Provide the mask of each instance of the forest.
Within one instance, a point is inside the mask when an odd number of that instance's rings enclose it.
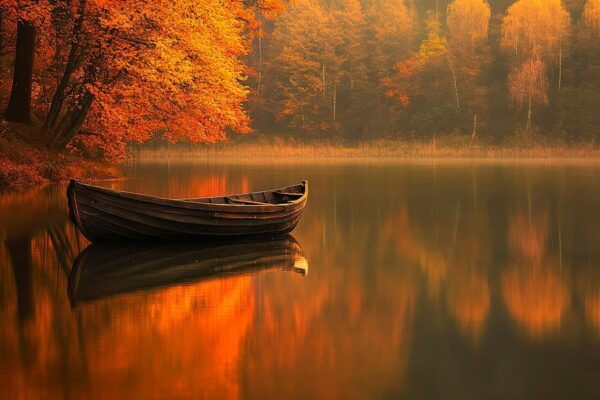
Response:
[[[454,0],[409,1],[387,0],[297,0],[287,6],[285,12],[270,24],[266,38],[259,37],[250,58],[251,70],[258,71],[248,82],[253,90],[249,110],[255,129],[277,132],[288,129],[308,134],[338,135],[350,139],[385,137],[412,139],[457,133],[482,135],[500,143],[518,135],[535,133],[569,142],[595,140],[598,136],[600,98],[598,94],[600,59],[600,0],[524,0],[514,1]]]
[[[261,133],[266,138],[283,136],[356,142],[376,139],[423,140],[450,135],[461,135],[495,144],[512,143],[515,138],[542,137],[564,143],[594,143],[600,136],[600,0],[292,0],[179,0],[173,1],[109,0],[0,0],[0,109],[5,119],[0,123],[0,138],[25,125],[31,142],[49,149],[108,160],[122,159],[131,144],[153,141],[211,143],[225,140],[230,133]]]

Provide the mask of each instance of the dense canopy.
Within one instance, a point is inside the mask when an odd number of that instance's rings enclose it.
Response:
[[[516,132],[536,133],[573,141],[596,140],[600,135],[600,92],[596,86],[600,85],[600,1],[596,0],[435,0],[295,0],[289,3],[278,0],[158,0],[2,0],[0,7],[0,104],[6,120],[41,126],[39,140],[51,147],[111,158],[123,156],[129,143],[142,143],[155,138],[171,141],[212,142],[225,140],[227,132],[248,133],[251,129],[271,135],[287,134],[353,140],[387,137],[406,139],[475,133],[499,141],[510,140]]]

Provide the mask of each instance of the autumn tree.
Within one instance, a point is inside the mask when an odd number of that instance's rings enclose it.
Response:
[[[600,106],[600,82],[597,78],[600,73],[600,15],[600,3],[596,0],[588,0],[581,4],[581,17],[575,27],[570,44],[569,59],[564,72],[565,76],[565,82],[558,105],[557,122],[557,129],[564,133],[566,137],[572,140],[592,140],[600,136],[600,117],[597,111]]]
[[[542,60],[538,58],[532,58],[527,60],[520,66],[511,72],[509,79],[509,89],[510,95],[517,107],[521,108],[525,107],[527,111],[527,121],[526,128],[528,132],[531,126],[534,104],[548,104],[548,86],[545,73],[545,66]]]
[[[355,124],[360,124],[360,114],[365,102],[364,94],[367,86],[368,76],[366,64],[367,56],[365,42],[365,20],[362,7],[358,0],[337,0],[325,3],[325,10],[329,16],[329,40],[330,44],[329,53],[330,74],[326,79],[326,87],[331,119],[335,128],[343,127],[349,134],[362,129]],[[339,116],[342,116],[341,122]]]
[[[270,71],[273,76],[272,81],[275,111],[277,118],[284,121],[291,127],[311,131],[318,129],[321,120],[327,70],[325,62],[327,45],[327,18],[322,8],[315,0],[299,0],[290,5],[284,14],[277,20],[271,36],[271,45],[269,49]]]
[[[583,21],[587,29],[589,29],[593,33],[600,36],[600,0],[588,0],[585,4],[583,15]]]
[[[420,25],[417,19],[417,11],[414,6],[414,2],[410,0],[373,0],[363,2],[364,24],[363,38],[365,59],[364,66],[367,79],[362,84],[361,90],[354,93],[362,99],[361,119],[357,123],[362,136],[374,136],[384,134],[391,134],[398,131],[399,126],[397,104],[385,95],[387,89],[380,83],[393,73],[396,63],[400,60],[409,57],[418,41]]]
[[[274,16],[283,9],[281,0],[260,0],[256,1],[184,0],[147,2],[139,0],[75,0],[66,2],[55,0],[14,0],[0,6],[1,21],[12,20],[19,21],[12,95],[6,113],[6,119],[26,121],[31,109],[32,86],[34,86],[35,114],[42,116],[45,139],[51,148],[61,149],[68,145],[84,151],[93,151],[110,158],[123,155],[126,143],[144,141],[158,132],[168,140],[213,141],[225,139],[225,130],[248,132],[248,120],[243,105],[247,95],[243,58],[249,53],[248,43],[260,26],[257,16]],[[34,29],[40,32],[36,41],[22,29],[35,21]],[[33,64],[33,53],[40,59]]]
[[[535,55],[554,61],[559,54],[561,46],[568,32],[570,21],[570,16],[563,6],[560,0],[519,0],[509,8],[506,16],[503,21],[502,32],[502,44],[504,48],[523,60]]]
[[[82,138],[88,141],[102,141],[108,145],[113,140],[110,135],[104,136],[103,132],[124,132],[129,140],[144,141],[154,132],[162,131],[168,140],[213,141],[223,139],[226,127],[243,132],[247,129],[247,120],[241,105],[247,90],[242,86],[243,66],[239,58],[246,53],[247,47],[243,36],[245,24],[237,18],[244,16],[243,3],[232,3],[226,9],[217,1],[200,4],[194,1],[160,2],[134,4],[130,1],[123,1],[105,8],[106,17],[99,21],[101,31],[118,33],[110,38],[110,46],[98,49],[98,55],[102,60],[103,67],[99,67],[96,60],[91,57],[89,66],[96,65],[85,73],[95,78],[93,85],[82,88],[83,94],[94,98],[96,104],[90,115],[89,127],[98,134]],[[78,112],[81,95],[71,110]],[[124,22],[123,15],[133,16]]]
[[[468,116],[472,118],[473,123],[472,138],[474,139],[477,132],[477,114],[481,115],[485,107],[483,103],[485,88],[479,81],[482,69],[487,57],[487,46],[489,26],[491,11],[487,2],[482,0],[456,0],[448,6],[447,15],[447,22],[449,33],[449,60],[453,68],[455,91],[458,105],[459,85],[466,99],[463,105],[468,107]]]
[[[502,25],[502,46],[515,59],[517,64],[535,57],[539,57],[548,64],[558,66],[558,78],[557,87],[559,92],[561,90],[564,53],[570,27],[570,16],[560,0],[519,0],[509,8]]]
[[[372,53],[373,67],[377,72],[380,78],[388,76],[399,59],[404,57],[411,51],[412,44],[415,38],[417,26],[416,19],[416,10],[408,5],[402,0],[381,0],[379,1],[371,1],[366,10],[366,16],[371,37],[371,49]]]
[[[392,76],[382,80],[387,96],[398,100],[410,118],[405,122],[413,129],[422,133],[433,135],[454,130],[459,124],[460,99],[458,89],[457,72],[449,50],[448,41],[442,32],[440,23],[435,13],[430,12],[426,21],[427,36],[421,43],[418,50],[408,58],[398,62]]]
[[[472,55],[487,41],[488,37],[489,24],[491,13],[489,4],[483,0],[456,0],[448,6],[447,17],[447,23],[449,31],[449,40],[453,53],[460,55]]]
[[[269,34],[272,29],[273,22],[284,10],[283,2],[279,0],[262,0],[257,2],[251,1],[255,6],[254,35],[250,36],[251,50],[246,60],[247,69],[246,70],[247,77],[246,84],[250,92],[247,104],[248,111],[254,123],[254,127],[261,127],[265,125],[265,121],[270,120],[266,106],[267,102],[265,96],[262,96],[264,87],[264,78],[266,70],[265,62],[265,50],[268,44]]]

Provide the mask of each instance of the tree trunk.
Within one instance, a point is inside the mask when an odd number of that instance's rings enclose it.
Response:
[[[45,120],[43,128],[45,132],[49,132],[54,126],[57,120],[63,105],[65,98],[65,91],[72,75],[76,68],[77,61],[77,55],[80,43],[80,36],[83,24],[86,0],[80,0],[77,18],[74,25],[71,41],[71,45],[68,58],[61,78],[53,96],[52,101]]]
[[[324,64],[322,66],[322,80],[323,94],[325,98],[326,96],[326,68]]]
[[[528,108],[527,117],[526,132],[529,133],[531,127],[532,115],[532,96],[530,95],[528,99]]]
[[[94,99],[94,95],[89,91],[86,90],[84,94],[81,97],[81,101],[73,106],[63,117],[53,132],[54,132],[50,145],[50,150],[56,150],[64,148],[77,134],[81,128],[88,114]]]
[[[32,22],[20,20],[17,25],[17,36],[13,78],[11,93],[8,105],[5,114],[5,118],[7,121],[31,124],[31,105],[32,83],[36,31],[35,26]]]
[[[472,134],[470,142],[470,145],[472,145],[475,139],[477,132],[477,114],[474,114],[473,121],[473,127]]]
[[[559,57],[559,68],[558,87],[558,91],[560,95],[562,84],[562,73],[563,65],[562,67],[563,59],[562,39],[562,37],[560,38]]]
[[[451,57],[449,53],[447,57],[448,58],[449,66],[451,71],[453,82],[454,91],[455,97],[455,102],[456,106],[460,111],[460,104],[458,90],[457,80],[453,62]]]
[[[258,72],[257,85],[256,94],[259,95],[260,93],[261,86],[262,80],[262,29],[259,33],[258,40],[259,44],[258,49],[258,55],[259,59]]]
[[[333,99],[333,107],[332,114],[333,120],[334,122],[336,121],[336,117],[337,99],[337,86],[334,86]]]

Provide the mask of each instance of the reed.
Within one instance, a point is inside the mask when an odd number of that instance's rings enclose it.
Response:
[[[391,140],[379,140],[360,143],[352,145],[346,144],[338,144],[326,141],[305,143],[277,140],[272,143],[256,142],[228,142],[210,145],[162,145],[151,148],[139,148],[132,153],[132,158],[140,160],[186,160],[193,159],[210,161],[237,162],[262,160],[267,161],[303,161],[318,160],[322,161],[351,160],[379,160],[442,159],[574,159],[600,160],[600,147],[594,144],[567,145],[563,144],[537,144],[525,146],[513,145],[479,145],[473,146],[454,141],[433,141],[422,142]]]

